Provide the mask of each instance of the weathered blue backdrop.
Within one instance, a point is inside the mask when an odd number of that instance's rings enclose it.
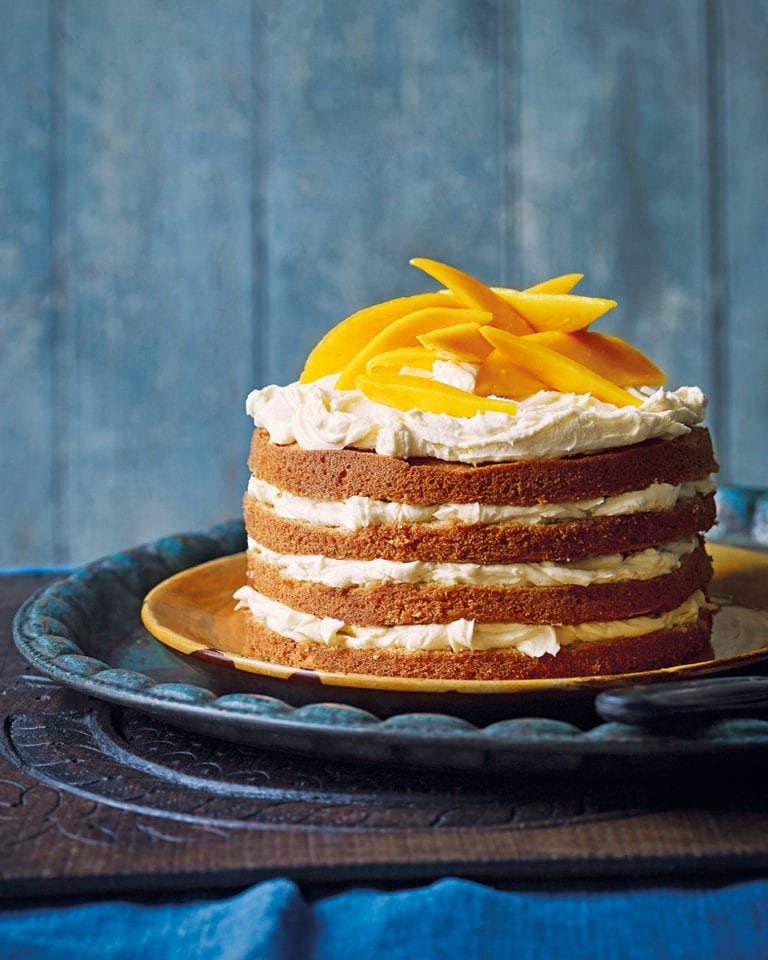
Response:
[[[242,403],[251,386],[294,379],[309,348],[324,329],[367,302],[432,286],[406,262],[414,255],[446,259],[496,284],[525,285],[559,272],[585,271],[584,292],[615,297],[621,305],[599,328],[626,335],[668,369],[672,383],[700,383],[711,395],[711,421],[728,481],[754,485],[768,484],[768,210],[768,4],[761,0],[145,0],[0,0],[0,491],[0,564],[76,562],[173,531],[202,528],[239,513],[249,429]]]

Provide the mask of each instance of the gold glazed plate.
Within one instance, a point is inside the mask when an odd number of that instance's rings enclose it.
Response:
[[[303,670],[244,657],[244,620],[231,596],[245,581],[245,553],[230,555],[185,570],[158,584],[145,598],[141,618],[150,633],[172,650],[212,669],[228,666],[229,686],[275,694],[274,681],[282,681],[277,690],[290,699],[290,687],[302,687],[312,686],[314,699],[320,699],[318,685],[328,687],[325,696],[375,708],[378,704],[365,700],[366,692],[379,702],[381,695],[418,694],[425,709],[442,708],[445,695],[469,702],[478,697],[503,700],[508,714],[518,698],[526,709],[532,702],[575,693],[594,695],[603,689],[624,685],[684,679],[742,670],[768,658],[768,614],[761,611],[768,606],[768,554],[719,544],[707,544],[716,568],[711,594],[725,605],[715,620],[715,660],[628,674],[535,680],[484,681],[428,680]],[[264,690],[265,680],[273,684]]]

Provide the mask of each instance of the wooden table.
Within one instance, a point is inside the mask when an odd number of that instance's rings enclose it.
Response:
[[[354,764],[271,752],[183,732],[154,719],[64,690],[31,670],[12,645],[10,620],[24,598],[51,580],[51,575],[0,575],[0,692],[4,722],[0,742],[0,897],[27,898],[232,889],[275,875],[324,886],[368,882],[402,884],[454,874],[491,882],[535,886],[600,880],[615,885],[661,878],[686,882],[705,875],[732,879],[768,868],[768,779],[754,765],[734,780],[702,772],[701,776],[619,779],[448,774]]]

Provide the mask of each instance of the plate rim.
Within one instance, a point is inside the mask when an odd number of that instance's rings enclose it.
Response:
[[[286,665],[273,663],[218,649],[180,634],[160,621],[153,609],[156,602],[178,583],[194,577],[212,567],[229,565],[236,561],[245,561],[245,551],[225,555],[179,571],[159,583],[148,592],[142,604],[141,617],[144,626],[157,640],[176,652],[185,656],[200,651],[214,651],[242,672],[277,679],[310,676],[317,679],[329,690],[336,687],[354,690],[372,689],[389,692],[414,692],[422,694],[460,694],[482,696],[588,691],[598,692],[608,687],[623,686],[660,681],[672,678],[681,680],[715,674],[744,667],[768,659],[768,641],[763,648],[716,660],[700,661],[651,670],[606,675],[504,680],[446,680],[396,677],[365,674],[346,674],[313,669],[307,671]],[[768,575],[768,555],[739,546],[708,542],[707,547],[715,550],[715,560],[722,549],[731,554],[742,553],[761,558]]]
[[[532,771],[532,755],[550,771],[570,771],[585,756],[615,757],[633,755],[650,758],[674,754],[719,755],[726,751],[768,748],[768,722],[759,718],[716,722],[684,735],[661,734],[606,720],[585,731],[566,721],[543,716],[515,717],[481,726],[443,712],[402,712],[385,720],[357,707],[322,700],[296,708],[275,697],[252,693],[217,695],[197,684],[163,684],[137,671],[120,671],[147,682],[143,688],[118,687],[110,675],[116,669],[84,653],[60,616],[70,604],[81,602],[98,576],[122,577],[136,593],[136,579],[145,563],[158,584],[166,576],[205,561],[240,551],[244,534],[241,520],[197,534],[179,534],[94,561],[32,594],[21,606],[13,621],[13,635],[18,650],[32,666],[62,685],[111,704],[141,710],[182,727],[215,736],[252,743],[255,734],[261,747],[299,752],[319,749],[331,757],[369,762],[398,762],[445,769],[488,769],[500,773],[521,769]],[[135,596],[135,622],[141,628],[140,610],[148,588]],[[304,736],[313,742],[307,747],[297,746]],[[361,744],[376,748],[361,756]]]

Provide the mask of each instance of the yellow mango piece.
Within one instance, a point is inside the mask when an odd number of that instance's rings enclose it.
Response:
[[[461,302],[451,294],[438,292],[421,294],[393,299],[367,307],[351,315],[328,331],[309,354],[300,378],[301,383],[310,382],[330,374],[339,372],[371,339],[392,322],[417,310],[433,307],[461,307]]]
[[[406,346],[416,346],[418,335],[459,321],[483,323],[490,319],[490,315],[482,311],[446,307],[428,307],[408,314],[392,322],[371,339],[348,361],[335,385],[336,390],[353,389],[357,375],[365,372],[368,361],[381,352]]]
[[[508,300],[498,295],[494,290],[475,278],[449,265],[429,259],[421,258],[410,259],[411,265],[415,266],[445,285],[453,294],[469,307],[489,312],[493,315],[493,324],[516,335],[534,332],[533,328]]]
[[[431,370],[437,357],[435,352],[424,347],[401,347],[380,353],[366,363],[366,373],[385,368],[397,372],[404,367],[408,367],[426,370]]]
[[[371,374],[357,376],[356,386],[371,400],[404,411],[416,409],[432,413],[445,414],[459,418],[470,417],[483,412],[500,412],[512,415],[516,414],[516,406],[512,401],[487,399],[440,382],[416,376],[400,375],[391,376]]]
[[[481,333],[497,349],[511,360],[548,384],[550,388],[564,393],[590,394],[600,400],[619,406],[640,406],[642,401],[587,367],[528,337],[516,337],[490,326],[481,327]]]
[[[562,294],[569,293],[580,281],[584,275],[579,273],[573,273],[552,278],[532,286],[522,291],[512,288],[496,287],[490,288],[504,299],[511,303],[511,297],[522,292],[526,294]]]
[[[552,278],[539,283],[525,289],[523,292],[527,294],[568,294],[580,281],[584,275],[580,273],[573,273]]]
[[[419,335],[417,339],[428,349],[436,352],[438,359],[452,360],[460,362],[481,363],[491,351],[491,346],[479,332],[481,324],[476,322],[469,322],[442,328]]]
[[[570,333],[551,331],[530,335],[527,339],[548,347],[584,365],[619,386],[661,386],[665,381],[665,374],[648,357],[619,337],[585,331]]]
[[[518,292],[511,291],[505,298],[530,324],[535,331],[556,330],[566,333],[584,329],[601,316],[617,305],[616,301],[599,298],[592,298],[569,294],[557,294]]]
[[[481,366],[477,375],[474,389],[477,394],[484,396],[508,397],[515,399],[523,399],[542,390],[551,390],[550,386],[528,370],[514,363],[500,350],[494,348]]]

